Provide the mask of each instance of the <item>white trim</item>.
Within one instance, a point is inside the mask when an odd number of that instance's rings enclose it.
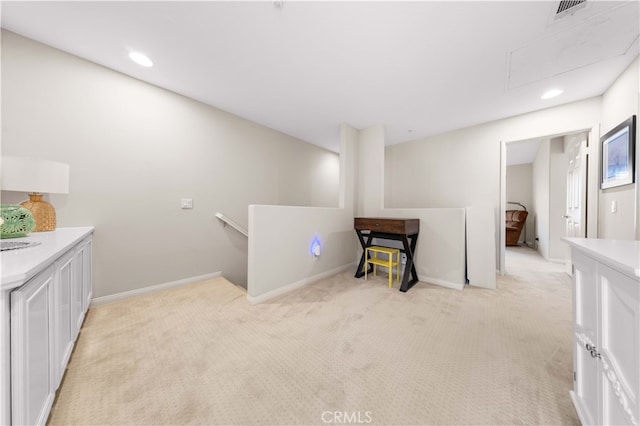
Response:
[[[569,393],[574,407],[579,419],[580,423],[584,425],[587,424],[594,424],[586,418],[585,419],[587,411],[575,391],[571,390]]]
[[[258,296],[253,296],[247,295],[247,300],[252,304],[257,304],[262,303],[297,289],[316,282],[343,271],[356,266],[357,262],[353,262],[319,274],[306,278]],[[464,283],[456,283],[440,279],[419,276],[419,282],[427,283],[462,291],[464,288]]]
[[[316,282],[328,277],[332,276],[347,269],[352,268],[356,265],[355,261],[350,263],[312,276],[311,276],[285,286],[257,296],[251,296],[247,293],[247,300],[252,304],[259,304],[297,289]]]
[[[423,276],[418,275],[419,283],[425,283],[432,284],[447,288],[458,290],[463,290],[465,285],[464,283],[457,283],[445,280]],[[381,269],[388,274],[388,267],[382,265],[378,265],[377,268]],[[402,274],[401,275],[402,278],[404,271],[404,264],[401,270]],[[393,280],[394,289],[398,281]]]
[[[96,306],[123,300],[133,297],[158,292],[163,290],[181,286],[197,282],[208,280],[222,276],[222,271],[206,274],[169,282],[150,286],[115,294],[93,298],[91,302],[90,306]]]
[[[465,285],[464,283],[457,283],[440,279],[422,276],[418,276],[420,282],[431,284],[462,291]]]
[[[501,140],[500,151],[500,188],[499,203],[500,201],[498,240],[499,245],[498,249],[498,263],[497,267],[499,276],[502,276],[506,274],[506,229],[504,225],[506,222],[506,208],[507,204],[506,195],[506,185],[507,161],[507,142]],[[526,234],[523,238],[526,239]]]

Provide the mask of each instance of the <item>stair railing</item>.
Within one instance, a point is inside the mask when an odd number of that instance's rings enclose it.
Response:
[[[230,226],[248,238],[248,230],[247,230],[243,227],[223,214],[219,212],[218,211],[215,215],[218,219],[222,221],[224,226],[228,225]]]

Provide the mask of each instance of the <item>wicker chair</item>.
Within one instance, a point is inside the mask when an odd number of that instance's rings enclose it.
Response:
[[[528,215],[528,211],[518,210],[506,210],[506,246],[517,246],[523,228],[525,224],[526,219]]]

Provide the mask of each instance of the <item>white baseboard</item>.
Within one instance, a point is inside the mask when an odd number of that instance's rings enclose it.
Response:
[[[577,396],[574,391],[570,391],[570,396],[575,410],[578,415],[579,420],[581,424],[590,424],[592,423],[591,419],[587,418],[585,415],[587,411]]]
[[[418,275],[419,282],[429,283],[440,286],[457,290],[463,290],[465,285],[464,283],[456,283],[440,279]],[[388,267],[380,265],[376,266],[383,271],[388,274]],[[402,268],[402,274],[404,271],[404,264]],[[396,281],[393,282],[396,284]]]
[[[258,296],[253,296],[247,295],[247,300],[252,304],[259,304],[297,289],[336,274],[350,268],[354,268],[357,266],[357,262],[353,262],[316,275],[312,276],[277,289]],[[464,290],[464,283],[456,283],[440,279],[419,276],[419,281],[457,290]]]
[[[141,295],[149,294],[172,288],[215,278],[222,276],[222,271],[192,277],[142,288],[115,294],[93,298],[91,302],[91,306],[101,305],[118,301]]]
[[[247,300],[252,304],[259,304],[297,289],[336,274],[350,268],[354,268],[357,264],[353,262],[348,264],[329,270],[313,276],[309,277],[303,279],[285,286],[257,296],[251,296],[247,294]]]
[[[422,276],[423,277],[419,276],[419,281],[444,287],[462,291],[465,285],[464,283],[456,283],[440,279]]]

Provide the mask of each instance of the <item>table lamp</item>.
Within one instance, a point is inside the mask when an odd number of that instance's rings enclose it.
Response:
[[[69,165],[62,163],[34,158],[22,157],[2,156],[1,165],[1,177],[0,186],[2,190],[25,192],[29,192],[29,200],[22,202],[21,206],[29,210],[33,214],[36,224],[35,232],[56,230],[56,215],[54,207],[42,199],[44,193],[54,193],[67,194],[69,190]]]

